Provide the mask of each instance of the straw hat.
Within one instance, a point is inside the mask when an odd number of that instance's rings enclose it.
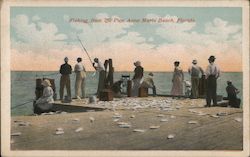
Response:
[[[51,84],[49,80],[47,79],[45,79],[42,83],[42,85],[46,87],[51,86]]]
[[[141,66],[141,62],[139,61],[137,61],[133,63],[135,64],[133,65],[137,66]]]

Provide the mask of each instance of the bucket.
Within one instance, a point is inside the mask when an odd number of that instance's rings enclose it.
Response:
[[[95,95],[91,96],[89,98],[89,103],[96,103],[97,101],[97,99]]]

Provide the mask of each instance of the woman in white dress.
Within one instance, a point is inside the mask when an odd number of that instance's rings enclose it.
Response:
[[[172,80],[173,84],[171,92],[171,95],[178,96],[183,95],[183,87],[184,75],[182,70],[179,66],[180,62],[179,61],[175,61],[174,64],[175,67]]]
[[[45,79],[42,83],[42,84],[44,87],[43,92],[43,96],[38,99],[34,104],[34,113],[39,114],[44,113],[42,112],[47,112],[51,111],[52,107],[52,103],[54,103],[54,98],[53,100],[54,93],[52,87],[51,89],[51,84],[49,80]]]

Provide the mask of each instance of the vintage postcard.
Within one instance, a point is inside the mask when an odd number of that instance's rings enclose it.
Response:
[[[1,155],[8,157],[31,156],[230,156],[249,157],[249,1],[152,1],[148,0],[138,1],[21,1],[9,0],[1,2]]]

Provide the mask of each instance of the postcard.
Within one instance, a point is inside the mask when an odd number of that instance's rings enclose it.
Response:
[[[2,2],[1,11],[1,155],[8,157],[35,156],[219,156],[234,156],[245,157],[249,156],[249,25],[249,2],[245,1],[96,1],[19,1],[11,0]]]

